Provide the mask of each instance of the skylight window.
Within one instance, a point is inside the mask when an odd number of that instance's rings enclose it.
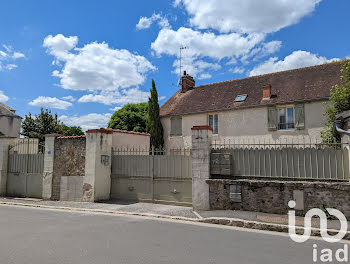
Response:
[[[245,95],[238,95],[235,100],[235,102],[242,102],[246,100],[247,96],[247,94],[243,94]]]

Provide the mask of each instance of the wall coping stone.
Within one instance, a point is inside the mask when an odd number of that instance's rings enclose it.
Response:
[[[99,128],[101,129],[95,129],[87,130],[86,133],[98,133],[109,134],[113,134],[113,130],[104,128]]]
[[[58,136],[55,138],[60,139],[74,139],[85,138],[85,135],[80,135],[82,136]]]
[[[211,183],[236,184],[249,185],[259,184],[261,186],[279,186],[283,185],[288,186],[292,186],[296,188],[311,188],[309,187],[316,188],[328,188],[342,190],[350,190],[350,183],[348,182],[333,182],[311,181],[292,181],[270,180],[261,180],[239,179],[235,180],[225,179],[208,179],[207,178],[206,183],[210,184]]]
[[[190,129],[193,130],[209,130],[213,131],[213,128],[209,126],[205,125],[200,125],[202,126],[194,126]]]
[[[92,129],[85,132],[88,133],[103,133],[107,134],[120,133],[131,134],[135,135],[150,136],[150,134],[148,133],[138,132],[123,130],[107,128],[101,128],[99,129]]]

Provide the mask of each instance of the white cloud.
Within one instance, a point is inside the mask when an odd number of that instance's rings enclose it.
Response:
[[[282,60],[278,60],[278,57],[273,57],[252,69],[249,74],[249,76],[253,76],[268,73],[288,70],[310,66],[317,65],[336,60],[340,60],[336,58],[330,59],[305,51],[298,50],[287,56]]]
[[[128,89],[123,89],[119,92],[120,91],[107,92],[103,92],[100,94],[91,94],[85,95],[80,98],[79,98],[78,102],[83,103],[93,102],[97,103],[101,103],[107,105],[117,104],[120,105],[124,105],[128,103],[136,103],[147,102],[149,96],[149,92],[145,92],[140,90],[137,88],[132,88]]]
[[[12,56],[13,59],[24,58],[25,58],[25,55],[23,53],[19,52],[14,52]]]
[[[114,112],[119,110],[123,107],[119,106],[117,106],[113,108],[108,109],[111,111],[115,111]]]
[[[252,34],[245,36],[235,33],[217,35],[212,32],[203,32],[205,33],[188,28],[181,27],[176,31],[169,28],[165,28],[160,31],[156,40],[151,44],[151,48],[155,51],[156,55],[160,56],[164,54],[179,57],[179,47],[184,46],[189,48],[183,51],[183,69],[193,76],[201,76],[201,78],[208,78],[210,74],[206,70],[217,70],[221,68],[220,64],[204,61],[204,59],[220,60],[226,58],[230,59],[247,54],[258,44],[264,40],[264,34]],[[176,73],[178,73],[179,67],[179,61],[175,60],[173,64]]]
[[[181,2],[191,17],[190,24],[201,29],[215,29],[222,33],[234,32],[249,33],[255,32],[266,33],[274,32],[290,25],[298,23],[300,19],[314,11],[317,5],[322,0],[295,0],[291,1],[285,0],[200,0],[177,0],[173,3],[177,7]]]
[[[136,29],[139,30],[147,29],[156,21],[158,21],[158,25],[162,28],[165,28],[170,27],[169,23],[167,18],[164,17],[160,14],[155,14],[155,13],[150,17],[140,17],[138,24],[136,25]]]
[[[72,37],[66,38],[60,34],[54,37],[49,36],[44,39],[44,46],[48,48],[48,53],[54,55],[56,59],[65,62],[61,71],[57,70],[53,71],[53,76],[60,78],[60,86],[65,89],[87,91],[117,91],[121,88],[137,87],[145,82],[145,74],[155,68],[145,57],[130,53],[127,49],[110,49],[107,43],[100,43],[94,42],[86,45],[82,48],[75,48],[76,53],[67,52],[77,44],[77,37]]]
[[[18,65],[14,64],[8,64],[3,67],[8,70],[12,70],[18,67]]]
[[[204,33],[189,28],[181,27],[176,31],[172,29],[162,29],[159,33],[157,39],[151,44],[151,48],[155,51],[158,56],[164,54],[178,56],[179,54],[179,47],[183,46],[187,46],[186,55],[193,57],[204,56],[216,59],[221,59],[226,57],[239,56],[249,52],[254,46],[261,42],[264,38],[264,34],[252,34],[246,37],[236,33],[217,35],[211,32],[204,32]]]
[[[232,70],[229,70],[233,73],[242,74],[245,72],[245,69],[242,67],[237,67],[233,68]]]
[[[49,35],[44,39],[43,46],[47,48],[47,52],[55,57],[57,61],[64,61],[75,55],[69,53],[69,51],[76,47],[76,46],[78,42],[78,38],[79,37],[75,36],[66,37],[61,34],[57,34],[56,36]]]
[[[72,104],[72,103],[65,101],[59,99],[55,97],[49,97],[39,96],[39,97],[30,102],[29,101],[29,105],[34,106],[38,106],[51,108],[62,109],[64,110],[73,105]]]
[[[9,97],[5,95],[3,91],[0,90],[0,102],[7,102],[9,99]]]
[[[14,51],[13,47],[8,45],[2,45],[2,46],[4,50],[0,50],[0,71],[3,70],[12,70],[18,67],[18,65],[14,63],[17,59],[24,58],[25,58],[25,55],[23,53],[16,51]]]
[[[95,129],[103,127],[107,127],[107,125],[109,121],[112,114],[108,113],[103,114],[91,113],[90,114],[81,116],[66,116],[64,115],[59,118],[63,123],[69,126],[80,126],[85,131],[89,129]]]
[[[72,96],[70,95],[68,96],[62,97],[63,100],[67,100],[73,102],[77,100]]]

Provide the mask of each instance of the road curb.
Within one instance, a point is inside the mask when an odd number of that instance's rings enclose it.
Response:
[[[70,207],[56,206],[42,205],[26,203],[8,202],[0,201],[0,205],[8,205],[37,208],[54,209],[71,211],[103,213],[107,214],[137,216],[149,217],[153,218],[164,219],[176,220],[209,224],[218,225],[230,226],[251,229],[284,233],[288,233],[288,225],[269,223],[260,222],[248,220],[244,220],[236,218],[214,217],[205,218],[197,219],[185,217],[145,213],[133,212],[129,212],[114,210],[110,210],[94,209],[86,208]],[[312,228],[311,235],[320,237],[321,235],[320,229],[316,228]],[[296,227],[296,234],[304,234],[304,228],[302,227]],[[333,229],[328,229],[328,234],[333,236],[339,232]],[[350,240],[350,234],[348,231],[343,239],[346,240]]]

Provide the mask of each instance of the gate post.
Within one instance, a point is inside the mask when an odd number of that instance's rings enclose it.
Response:
[[[209,186],[205,181],[210,178],[210,156],[212,136],[212,128],[209,126],[193,126],[192,129],[192,202],[194,210],[210,210],[209,195]]]
[[[0,196],[5,196],[6,194],[7,179],[8,163],[9,145],[13,144],[18,138],[0,137]]]
[[[85,174],[83,182],[83,201],[88,202],[92,202],[102,200],[106,200],[110,199],[111,181],[111,166],[112,144],[112,130],[105,129],[101,129],[89,130],[86,133],[86,147],[85,170]]]
[[[45,143],[44,164],[43,180],[42,185],[42,198],[45,199],[51,199],[52,197],[52,185],[53,181],[54,165],[54,160],[55,140],[58,135],[59,134],[47,134],[49,135],[45,135]]]

